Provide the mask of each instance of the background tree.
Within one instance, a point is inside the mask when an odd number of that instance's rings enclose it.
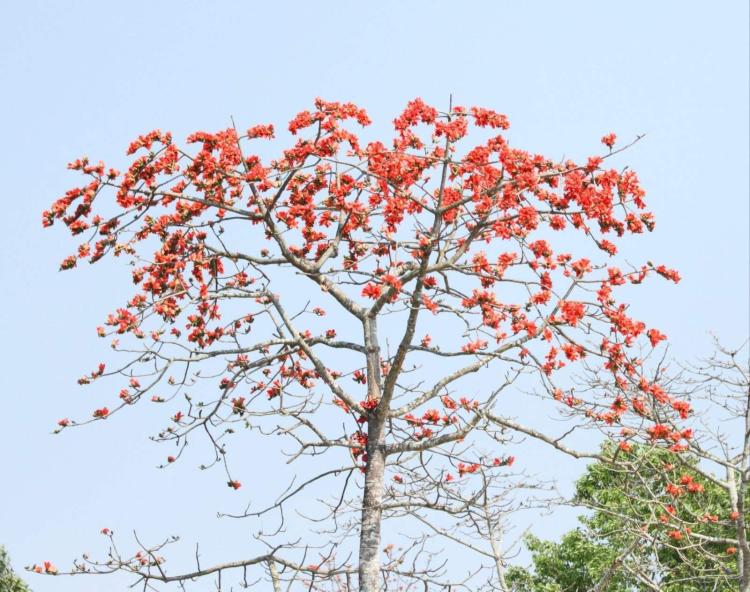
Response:
[[[630,592],[634,590],[640,590],[634,578],[619,568],[620,556],[623,550],[609,542],[595,539],[585,529],[577,528],[563,535],[559,542],[544,540],[530,534],[524,539],[528,549],[531,553],[532,568],[528,569],[515,565],[510,567],[506,579],[513,592],[565,592],[597,590],[596,586],[602,583],[607,587],[599,588],[612,592]]]
[[[511,431],[538,439],[574,456],[599,457],[597,452],[576,452],[567,438],[585,427],[618,438],[656,440],[681,451],[691,435],[660,419],[688,417],[690,405],[667,394],[641,371],[643,357],[666,336],[631,317],[614,295],[620,285],[639,284],[652,273],[678,282],[678,272],[651,263],[625,270],[591,258],[616,256],[616,238],[653,229],[653,216],[645,211],[644,193],[633,170],[604,168],[604,160],[616,155],[614,133],[601,138],[607,153],[580,162],[554,160],[510,146],[501,132],[509,126],[505,116],[483,108],[452,106],[443,113],[417,99],[394,121],[395,135],[389,147],[377,140],[363,144],[351,127],[370,124],[366,111],[352,104],[316,100],[314,110],[300,112],[287,127],[296,140],[270,160],[247,148],[275,136],[273,125],[192,134],[185,149],[159,130],[137,137],[127,151],[134,158],[123,173],[82,157],[69,165],[88,180],[65,194],[42,217],[47,227],[60,219],[74,235],[84,237],[76,253],[62,260],[62,270],[111,256],[130,259],[136,293],[98,329],[127,360],[112,371],[103,363],[78,381],[84,385],[114,374],[125,378],[115,403],[101,404],[87,421],[60,420],[60,429],[109,418],[148,401],[165,411],[167,424],[155,439],[175,446],[163,467],[179,462],[189,441],[203,435],[214,454],[202,467],[222,466],[230,489],[243,486],[228,458],[232,438],[241,428],[263,441],[273,434],[291,441],[288,460],[298,465],[290,488],[265,509],[248,508],[237,517],[279,516],[278,526],[257,536],[265,551],[253,557],[179,574],[166,573],[159,546],[144,545],[133,555],[121,555],[113,540],[108,560],[82,559],[74,572],[126,570],[145,583],[184,582],[238,568],[263,567],[276,589],[282,582],[342,586],[373,592],[395,577],[442,585],[448,582],[423,546],[406,546],[397,554],[382,552],[382,522],[391,517],[403,518],[398,496],[426,488],[448,499],[452,488],[507,469],[512,460],[503,447]],[[574,392],[567,388],[570,366],[585,365],[604,373],[613,384],[605,391]],[[301,498],[319,494],[326,498],[311,530],[300,532],[285,519]],[[512,392],[530,389],[538,395],[527,424],[510,415],[500,402]],[[563,411],[571,424],[561,436],[536,420],[545,403]],[[351,538],[359,539],[355,561]],[[470,129],[478,139],[466,146]],[[623,433],[624,422],[638,420]]]
[[[582,526],[565,534],[559,542],[545,541],[533,536],[527,537],[526,542],[532,554],[533,569],[532,573],[513,567],[507,579],[519,590],[542,591],[587,590],[689,592],[712,590],[727,592],[738,589],[736,547],[731,546],[736,524],[727,509],[730,505],[726,491],[712,482],[696,487],[703,478],[695,471],[675,464],[671,454],[644,448],[633,451],[633,461],[639,464],[638,472],[614,464],[598,462],[589,466],[584,476],[578,481],[574,503],[595,509],[592,515],[581,517]],[[682,500],[679,513],[683,518],[681,530],[677,529],[671,516],[678,513],[671,498],[663,498],[661,507],[653,503],[652,494],[655,490],[664,491],[668,484],[687,480],[694,485],[690,500]],[[673,466],[667,471],[662,470],[665,464]],[[606,586],[596,588],[606,578]],[[691,511],[693,519],[684,519]]]
[[[702,412],[693,420],[696,441],[690,443],[690,451],[699,461],[696,468],[705,482],[716,484],[729,499],[729,516],[733,526],[727,536],[727,540],[717,542],[730,544],[726,551],[735,557],[741,592],[750,591],[750,543],[748,539],[750,508],[750,352],[747,341],[740,348],[732,349],[722,346],[717,340],[714,354],[709,358],[684,369],[684,374],[676,379],[683,387],[674,390],[687,392]]]
[[[700,413],[692,420],[694,433],[688,451],[680,454],[646,445],[633,446],[615,462],[594,462],[577,483],[574,502],[594,512],[581,518],[583,526],[566,534],[558,544],[529,536],[527,543],[533,556],[534,574],[516,568],[509,579],[521,590],[591,590],[607,573],[612,575],[606,590],[683,592],[747,590],[746,566],[747,510],[750,494],[747,487],[750,389],[750,371],[745,348],[731,350],[718,346],[714,356],[663,382],[675,391],[688,392]],[[605,457],[614,457],[610,444],[602,451]]]
[[[409,482],[410,486],[390,492],[389,501],[384,504],[384,510],[397,512],[399,522],[416,526],[407,530],[411,533],[410,539],[421,545],[437,538],[437,547],[443,546],[450,549],[452,555],[466,556],[465,565],[472,567],[470,585],[472,590],[496,590],[510,592],[511,588],[507,576],[511,561],[518,556],[522,548],[523,538],[519,523],[535,519],[539,515],[549,516],[561,499],[552,482],[542,482],[519,471],[496,473],[480,467],[470,480],[462,479],[456,482],[426,482],[413,473],[401,477],[401,483]]]
[[[14,573],[10,564],[10,559],[4,546],[0,545],[0,589],[4,592],[30,592],[28,587],[24,581]]]

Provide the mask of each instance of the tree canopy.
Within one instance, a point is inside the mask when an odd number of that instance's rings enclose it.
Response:
[[[119,387],[84,420],[60,419],[59,430],[108,420],[149,405],[167,424],[154,438],[173,447],[162,468],[181,462],[187,443],[203,437],[211,455],[201,468],[219,466],[228,487],[245,494],[229,450],[241,449],[240,431],[262,440],[272,435],[285,438],[292,485],[266,508],[237,512],[240,519],[278,518],[276,531],[261,534],[262,554],[181,573],[167,573],[160,550],[170,541],[122,556],[113,542],[108,560],[82,559],[71,573],[129,571],[146,584],[179,582],[259,565],[272,585],[337,586],[369,592],[410,582],[477,589],[504,586],[502,547],[497,529],[474,529],[491,537],[494,569],[477,568],[470,582],[438,560],[431,532],[464,543],[444,524],[489,508],[498,495],[487,490],[499,475],[511,475],[513,440],[527,436],[575,458],[602,458],[598,450],[578,450],[567,437],[577,429],[590,429],[615,442],[613,450],[626,454],[640,441],[681,453],[689,448],[692,433],[679,424],[691,415],[691,404],[649,377],[645,361],[667,336],[632,316],[619,294],[655,275],[677,283],[681,276],[663,264],[616,265],[620,239],[655,229],[637,173],[609,163],[634,142],[619,147],[614,133],[603,136],[593,156],[559,161],[509,144],[507,116],[486,108],[452,105],[442,111],[415,98],[394,121],[391,139],[363,141],[358,134],[371,120],[359,105],[319,100],[290,120],[286,137],[269,124],[190,134],[184,146],[160,129],[141,135],[129,145],[124,172],[82,156],[68,167],[85,178],[42,214],[45,227],[61,222],[81,243],[60,265],[63,270],[112,258],[129,260],[134,292],[97,330],[125,360],[113,369],[103,362],[79,381],[82,385],[119,375]],[[284,535],[296,502],[325,486],[324,519],[316,518],[303,543]],[[527,391],[537,413],[522,422],[503,404],[510,392]],[[408,545],[382,540],[385,520],[419,526]],[[575,368],[594,375],[599,389],[576,390],[570,381]],[[561,435],[537,419],[548,410],[560,415],[569,429]],[[269,158],[261,141],[287,141]],[[310,564],[308,549],[320,556]]]

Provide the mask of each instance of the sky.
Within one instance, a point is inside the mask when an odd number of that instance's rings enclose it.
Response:
[[[281,126],[316,97],[360,103],[383,130],[409,100],[417,96],[443,107],[452,93],[455,103],[490,107],[509,115],[513,144],[557,158],[587,156],[600,148],[599,137],[613,130],[623,139],[647,135],[622,158],[638,172],[657,220],[657,231],[628,246],[627,256],[635,262],[653,258],[681,271],[682,283],[652,282],[632,298],[636,315],[669,335],[671,355],[684,360],[709,353],[712,333],[734,347],[748,337],[748,200],[748,4],[741,1],[500,2],[478,1],[280,2],[5,1],[0,22],[0,169],[6,210],[0,220],[2,259],[0,391],[4,421],[0,442],[5,458],[0,485],[0,544],[6,545],[17,568],[49,558],[62,567],[81,552],[103,553],[107,546],[98,533],[105,526],[124,533],[134,529],[152,542],[163,535],[181,534],[189,547],[200,539],[206,560],[241,557],[249,537],[247,524],[216,520],[216,510],[236,508],[238,500],[220,479],[207,477],[188,465],[157,472],[164,451],[148,440],[154,426],[142,416],[52,436],[50,432],[59,417],[89,414],[94,396],[74,383],[104,355],[94,329],[127,295],[128,273],[117,264],[57,274],[58,263],[74,246],[59,228],[42,231],[40,212],[77,181],[65,165],[84,153],[111,164],[124,163],[124,149],[135,136],[155,128],[171,130],[178,139],[197,129],[224,129],[233,116],[241,127],[269,121]],[[48,578],[27,576],[35,592],[126,590],[123,580]],[[259,472],[247,489],[261,496],[279,487],[272,469]],[[555,527],[571,527],[569,518]]]

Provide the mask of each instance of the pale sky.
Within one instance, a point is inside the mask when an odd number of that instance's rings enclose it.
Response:
[[[748,337],[748,122],[748,6],[746,1],[495,2],[485,1],[273,2],[7,1],[0,19],[0,167],[8,209],[1,220],[3,290],[0,323],[3,347],[0,395],[5,419],[0,439],[5,461],[0,482],[0,543],[6,544],[16,568],[49,558],[62,567],[82,552],[104,554],[107,542],[97,533],[105,526],[125,534],[135,528],[147,540],[180,533],[189,548],[200,539],[205,563],[254,555],[248,544],[251,524],[216,520],[215,513],[244,505],[219,476],[202,473],[189,464],[156,471],[166,451],[146,439],[158,425],[142,414],[50,436],[57,418],[88,415],[104,391],[80,390],[75,381],[106,355],[106,344],[96,338],[95,327],[129,295],[129,271],[115,262],[58,275],[58,263],[75,245],[60,228],[42,231],[40,212],[78,180],[65,165],[84,153],[121,168],[126,146],[136,135],[158,127],[182,138],[193,130],[226,128],[232,115],[241,127],[270,121],[280,127],[316,97],[355,102],[368,109],[377,129],[385,130],[409,99],[419,96],[442,107],[452,92],[456,103],[494,108],[510,117],[512,144],[554,157],[582,158],[599,149],[599,137],[613,130],[623,139],[645,132],[647,137],[621,158],[639,173],[657,220],[656,232],[627,245],[628,261],[652,259],[678,269],[684,280],[678,285],[653,281],[633,295],[634,315],[668,333],[672,355],[687,360],[710,351],[710,331],[732,346]],[[36,592],[126,590],[123,580],[26,577]],[[269,466],[242,493],[274,492],[287,483]],[[550,528],[540,522],[537,534],[544,536],[574,525],[572,520]]]

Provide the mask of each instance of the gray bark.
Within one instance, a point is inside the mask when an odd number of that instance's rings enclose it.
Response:
[[[368,459],[365,477],[365,486],[362,505],[359,559],[359,592],[375,592],[379,589],[380,569],[381,523],[384,482],[385,456],[382,444],[382,424],[371,423],[368,432],[368,444],[367,449]]]
[[[376,320],[369,316],[363,323],[367,364],[368,400],[379,401],[378,407],[368,413],[368,443],[366,448],[367,458],[362,506],[360,534],[359,563],[358,571],[360,592],[376,592],[379,588],[380,568],[381,524],[385,466],[384,427],[387,415],[387,408],[381,398],[380,350],[378,341]]]

